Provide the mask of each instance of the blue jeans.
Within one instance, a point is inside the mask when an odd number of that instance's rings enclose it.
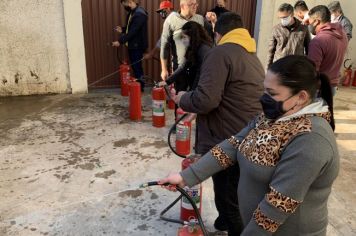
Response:
[[[143,70],[142,61],[140,61],[143,58],[144,50],[140,49],[129,49],[128,51],[130,62],[130,64],[134,64],[131,66],[134,74],[134,76],[141,84],[141,88],[143,89],[145,85],[145,84],[142,78],[144,74]],[[139,60],[140,62],[138,62]]]

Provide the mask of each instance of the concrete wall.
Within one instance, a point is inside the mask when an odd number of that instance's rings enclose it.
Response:
[[[285,2],[294,5],[295,0],[258,0],[262,4],[262,8],[260,25],[260,29],[258,43],[258,56],[262,62],[265,67],[267,60],[267,54],[268,40],[271,35],[272,27],[280,22],[277,17],[277,12],[278,8],[281,4]],[[356,28],[356,13],[355,15],[356,9],[355,0],[340,0],[345,14],[351,21]],[[355,68],[356,66],[356,29],[354,29],[354,38],[350,41],[349,46],[348,55],[354,63]],[[332,0],[306,0],[307,5],[310,9],[317,5],[328,5]]]
[[[83,29],[82,15],[81,0],[63,0],[64,8],[64,13],[67,44],[68,53],[68,57],[70,84],[72,93],[88,93],[88,87],[86,70],[85,51]]]
[[[0,0],[0,96],[22,95],[55,93],[86,92],[87,88],[85,62],[84,45],[81,14],[81,1],[79,0],[6,0]]]

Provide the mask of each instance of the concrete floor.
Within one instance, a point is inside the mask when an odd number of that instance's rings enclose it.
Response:
[[[144,117],[142,122],[133,123],[128,120],[127,105],[127,98],[122,98],[117,91],[80,95],[66,95],[0,98],[0,235],[153,235],[176,235],[178,225],[159,221],[159,212],[179,195],[157,187],[146,189],[135,189],[139,184],[165,176],[168,172],[180,170],[180,159],[169,152],[166,141],[168,127],[159,129],[151,127],[151,102],[148,94],[143,98]],[[356,236],[356,89],[341,89],[336,98],[337,137],[341,156],[341,170],[332,192],[329,203],[330,222],[328,235]],[[203,217],[209,229],[216,216],[212,198],[211,180],[204,183]],[[177,206],[168,214],[173,217],[179,217],[179,210]],[[168,120],[173,120],[172,111],[169,111]]]

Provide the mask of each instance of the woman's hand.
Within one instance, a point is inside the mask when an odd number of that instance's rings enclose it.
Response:
[[[168,84],[164,81],[160,81],[158,84],[159,87],[163,87],[167,85]]]
[[[186,185],[182,177],[179,173],[171,173],[173,174],[169,174],[167,177],[160,180],[157,182],[160,184],[165,188],[171,191],[176,191],[175,187],[173,186],[163,186],[163,184],[168,184],[166,183],[173,185],[177,185],[182,188],[184,188]]]
[[[161,79],[165,81],[168,77],[169,73],[168,74],[168,70],[162,70],[161,75]]]

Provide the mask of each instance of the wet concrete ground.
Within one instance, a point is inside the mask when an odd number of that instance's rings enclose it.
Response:
[[[122,98],[117,91],[83,95],[65,95],[0,98],[0,235],[170,235],[176,235],[178,225],[159,220],[159,213],[179,195],[157,187],[146,189],[135,188],[141,183],[157,179],[172,171],[179,171],[181,160],[169,151],[166,138],[173,116],[172,110],[168,112],[168,124],[166,128],[157,129],[151,126],[151,100],[147,94],[143,100],[144,110],[142,122],[132,122],[128,119],[127,98]],[[356,235],[356,93],[356,89],[341,89],[336,98],[335,111],[337,122],[336,132],[341,156],[341,170],[329,201],[330,222],[328,235]],[[212,187],[210,179],[204,185],[203,217],[210,230],[216,214],[212,197]],[[168,213],[171,217],[179,217],[179,209],[177,207]]]

